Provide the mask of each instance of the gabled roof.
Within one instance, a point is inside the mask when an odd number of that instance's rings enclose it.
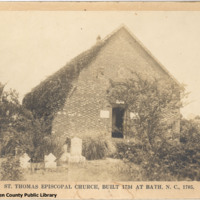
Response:
[[[141,47],[152,59],[152,61],[153,59],[156,64],[157,62],[157,65],[171,78],[177,85],[181,85],[180,84],[176,79],[167,69],[160,61],[158,61],[156,57],[149,51],[137,37],[129,30],[129,28],[124,25],[122,25],[121,28],[124,28],[132,37]]]
[[[28,109],[34,112],[37,117],[41,117],[45,116],[54,115],[64,104],[66,97],[73,85],[73,81],[78,78],[80,72],[84,67],[88,66],[91,61],[95,58],[99,51],[104,45],[106,41],[100,41],[93,46],[88,50],[82,53],[73,59],[69,62],[63,67],[55,73],[40,83],[39,85],[32,89],[30,93],[26,94],[23,100],[23,105]]]
[[[73,86],[73,81],[77,79],[81,70],[89,65],[96,57],[103,46],[117,33],[121,30],[124,29],[146,52],[160,67],[168,76],[178,84],[180,84],[176,80],[161,63],[158,62],[155,58],[142,44],[128,29],[125,25],[123,25],[102,40],[98,42],[88,50],[82,53],[73,59],[69,62],[62,68],[35,87],[31,92],[27,94],[23,100],[23,104],[29,109],[36,113],[36,117],[43,117],[52,116],[60,109],[63,107],[67,96],[69,92]]]

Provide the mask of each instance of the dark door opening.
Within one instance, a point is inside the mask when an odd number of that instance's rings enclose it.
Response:
[[[124,108],[120,107],[114,107],[112,110],[112,137],[115,138],[123,138],[123,128],[124,116],[124,112],[125,112]]]

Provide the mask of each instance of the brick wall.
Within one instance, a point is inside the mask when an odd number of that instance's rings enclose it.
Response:
[[[131,78],[130,70],[137,72],[146,77],[153,77],[162,78],[163,80],[168,78],[168,76],[160,67],[141,47],[126,31],[122,29],[117,34],[113,35],[104,47],[100,51],[96,58],[87,66],[81,72],[78,79],[74,81],[73,89],[66,100],[64,108],[58,112],[53,121],[52,133],[64,141],[67,135],[83,137],[90,134],[95,135],[100,134],[111,135],[112,127],[112,109],[106,99],[106,91],[109,86],[109,80],[111,79],[115,81],[127,78]],[[109,118],[100,118],[100,110],[109,111]]]

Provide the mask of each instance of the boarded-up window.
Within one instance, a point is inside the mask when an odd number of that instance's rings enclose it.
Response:
[[[109,111],[105,110],[101,110],[100,113],[100,117],[103,118],[109,118]]]

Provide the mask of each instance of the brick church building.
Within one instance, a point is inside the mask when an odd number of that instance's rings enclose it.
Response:
[[[103,39],[98,36],[96,43],[88,50],[79,55],[73,59],[62,68],[42,82],[29,93],[25,97],[23,102],[26,107],[34,112],[37,117],[43,118],[46,124],[46,128],[48,132],[64,141],[66,137],[77,136],[82,138],[86,135],[90,134],[94,135],[103,134],[112,137],[126,138],[126,134],[124,126],[126,120],[130,120],[134,113],[125,111],[119,99],[114,106],[109,104],[106,96],[106,92],[109,86],[109,80],[118,81],[122,81],[128,78],[132,78],[131,70],[141,74],[147,77],[155,77],[159,79],[166,80],[166,85],[168,81],[178,84],[177,82],[164,66],[159,63],[151,54],[124,25]],[[169,113],[165,115],[168,122],[172,124],[172,132],[179,136],[180,128],[180,113],[178,109],[174,114]],[[113,127],[117,127],[123,131],[119,134],[116,134]]]

